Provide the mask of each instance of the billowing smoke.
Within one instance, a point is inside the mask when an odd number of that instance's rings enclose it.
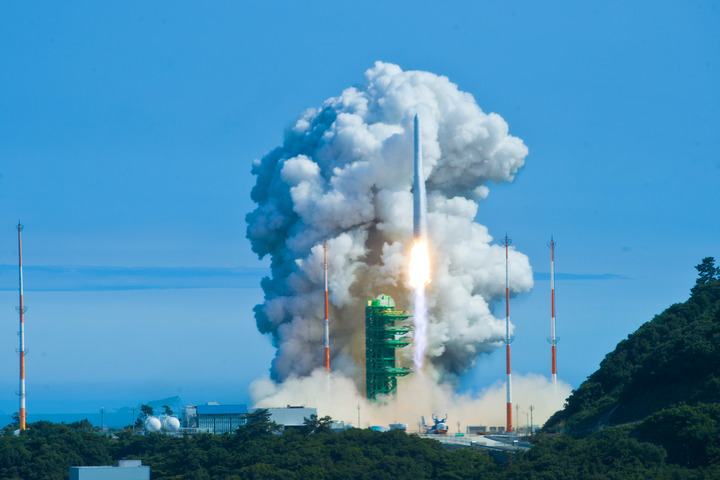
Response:
[[[504,318],[494,318],[490,305],[505,294],[505,248],[493,243],[486,227],[474,222],[478,202],[488,196],[488,182],[512,181],[529,151],[521,140],[508,134],[508,125],[497,113],[484,114],[470,94],[462,91],[445,77],[422,71],[403,71],[396,65],[379,62],[365,73],[365,82],[325,101],[321,108],[306,110],[286,132],[283,144],[254,162],[252,173],[258,177],[251,194],[258,207],[247,215],[247,235],[257,255],[271,257],[271,276],[262,281],[266,300],[254,309],[258,330],[271,335],[277,351],[271,367],[271,377],[275,382],[296,381],[323,367],[323,240],[328,242],[330,301],[331,369],[364,390],[364,301],[384,293],[393,297],[399,309],[412,309],[413,293],[408,277],[409,252],[412,245],[413,119],[417,112],[423,117],[422,146],[428,201],[428,222],[432,283],[427,286],[428,327],[427,364],[432,382],[452,381],[474,364],[475,358],[500,346],[505,334]],[[515,294],[532,288],[532,273],[526,255],[510,250],[510,290]],[[412,347],[398,350],[400,364],[412,366]]]
[[[457,431],[457,422],[461,422],[461,432],[469,425],[504,426],[506,421],[505,385],[502,379],[482,389],[477,395],[455,393],[450,385],[435,382],[426,376],[412,375],[400,379],[397,394],[386,403],[368,401],[354,387],[353,381],[339,374],[333,374],[329,380],[323,370],[315,370],[311,375],[303,378],[291,377],[280,385],[268,379],[256,380],[251,387],[251,394],[257,408],[266,408],[300,404],[317,408],[319,416],[329,415],[335,420],[343,421],[363,428],[373,425],[387,425],[391,423],[408,423],[408,432],[418,432],[417,425],[422,415],[431,425],[430,414],[447,416],[451,432]],[[514,398],[518,409],[513,408],[513,423],[516,428],[524,429],[530,420],[530,406],[533,405],[532,424],[541,425],[559,408],[570,393],[571,387],[560,380],[554,388],[547,377],[535,374],[514,375],[513,382]]]

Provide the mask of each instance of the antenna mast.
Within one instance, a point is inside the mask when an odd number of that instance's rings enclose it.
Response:
[[[24,326],[24,314],[26,310],[23,300],[23,286],[22,263],[22,251],[21,232],[24,226],[19,222],[17,226],[18,234],[19,268],[19,307],[16,308],[19,313],[19,355],[20,377],[19,384],[20,390],[19,395],[20,399],[19,404],[19,427],[20,431],[26,430],[25,381],[25,349]]]
[[[328,274],[327,251],[327,243],[325,240],[324,245],[324,260],[325,282],[325,308],[324,331],[325,353],[325,366],[326,372],[329,376],[330,370],[329,340],[329,319],[328,284]]]
[[[555,387],[557,383],[556,351],[556,346],[558,341],[555,330],[555,300],[554,277],[554,245],[555,245],[553,237],[551,235],[551,241],[549,244],[551,251],[551,335],[548,339],[551,345],[551,382]]]
[[[507,391],[506,395],[507,397],[506,401],[507,405],[506,416],[506,432],[510,433],[513,431],[512,404],[512,392],[511,369],[511,351],[510,344],[513,340],[509,333],[510,312],[509,307],[509,286],[508,263],[508,248],[510,241],[506,233],[505,239],[506,267],[506,319],[506,334],[505,338],[506,348],[506,368],[507,380],[506,385]]]

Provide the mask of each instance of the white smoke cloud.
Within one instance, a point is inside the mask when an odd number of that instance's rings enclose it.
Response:
[[[408,423],[408,432],[417,432],[417,425],[422,416],[431,424],[431,414],[448,417],[448,424],[453,432],[457,430],[457,422],[461,421],[461,432],[469,425],[506,426],[506,394],[504,381],[500,380],[477,394],[455,394],[450,385],[439,383],[427,376],[413,375],[400,379],[397,394],[386,403],[369,401],[356,389],[353,381],[341,374],[333,374],[329,379],[323,369],[318,369],[309,376],[300,378],[292,376],[280,384],[267,379],[256,380],[251,386],[251,395],[257,408],[267,408],[299,404],[318,408],[319,417],[329,415],[335,420],[340,420],[363,428],[373,425],[387,425],[391,423]],[[517,375],[513,375],[513,398],[520,414],[518,419],[513,408],[514,428],[523,428],[528,424],[529,406],[533,406],[532,423],[541,426],[563,403],[571,391],[571,387],[561,380],[554,388],[547,378],[537,374]],[[358,424],[358,407],[360,407],[360,423]]]
[[[423,160],[428,196],[428,225],[432,267],[432,283],[427,287],[429,319],[427,372],[430,378],[451,382],[475,363],[475,358],[500,346],[505,333],[504,319],[494,318],[490,305],[505,294],[505,248],[494,243],[486,227],[474,222],[478,202],[488,195],[487,183],[511,181],[529,153],[521,140],[508,134],[508,125],[498,114],[484,114],[470,94],[461,91],[445,77],[422,71],[403,71],[396,65],[379,62],[365,73],[365,82],[325,101],[321,108],[306,110],[287,131],[282,145],[254,162],[252,172],[258,179],[251,195],[258,207],[247,215],[247,235],[257,255],[271,257],[271,276],[262,281],[266,301],[254,308],[259,331],[271,335],[277,351],[270,374],[288,389],[323,364],[323,242],[327,239],[331,311],[331,362],[333,371],[351,380],[361,392],[364,384],[364,301],[382,294],[392,295],[399,309],[412,310],[413,292],[406,275],[412,241],[413,116],[421,113]],[[511,292],[526,292],[533,286],[532,273],[527,257],[511,248],[509,263]],[[411,346],[397,352],[401,362],[410,366]],[[298,402],[289,398],[278,405]]]

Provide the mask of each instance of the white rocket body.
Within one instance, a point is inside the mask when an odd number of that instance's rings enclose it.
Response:
[[[419,116],[416,114],[414,118],[414,166],[413,209],[414,228],[413,233],[415,241],[421,240],[426,242],[427,238],[427,202],[423,170],[422,159],[421,133]]]

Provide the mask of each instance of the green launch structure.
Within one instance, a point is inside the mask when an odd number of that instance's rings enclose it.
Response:
[[[402,348],[410,344],[411,340],[404,336],[412,330],[408,324],[399,324],[412,316],[406,311],[396,311],[393,299],[386,295],[380,295],[379,298],[366,301],[366,397],[373,400],[382,395],[391,395],[397,390],[397,378],[412,373],[411,369],[396,366],[396,349]]]

